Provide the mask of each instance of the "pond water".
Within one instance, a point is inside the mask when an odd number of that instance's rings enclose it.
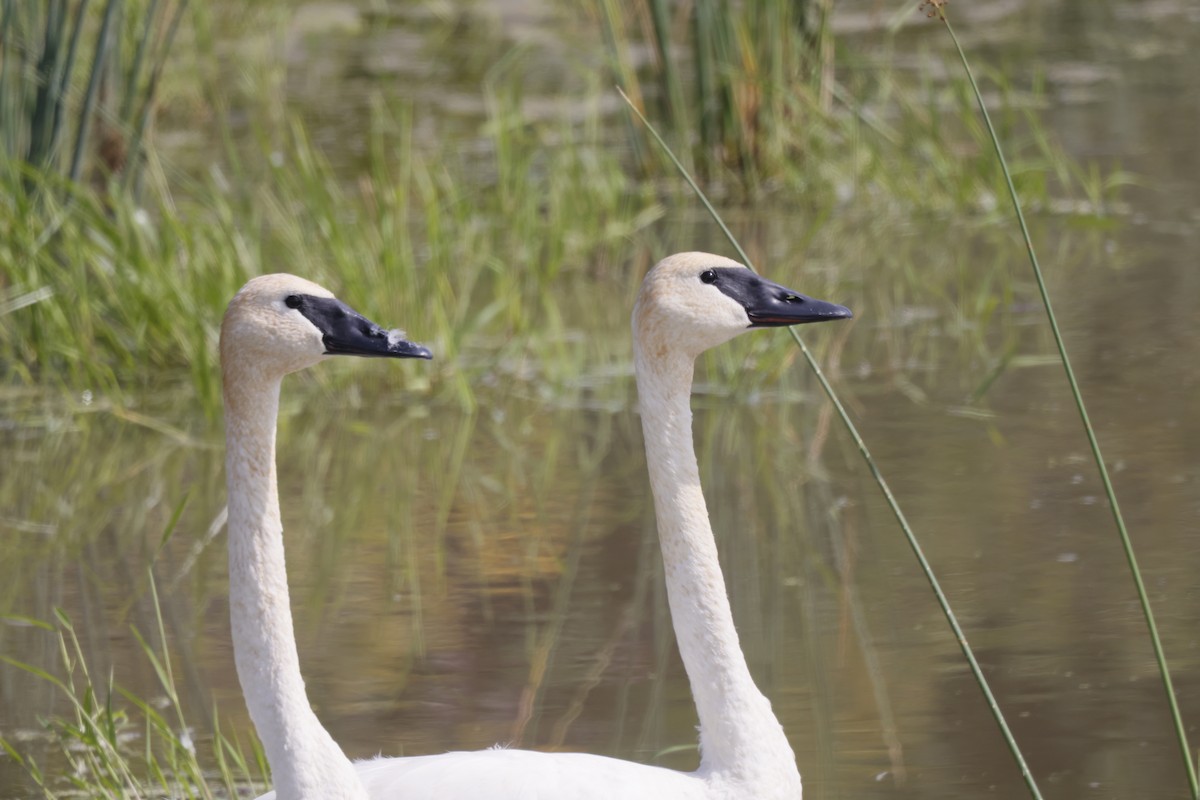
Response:
[[[334,367],[372,374],[347,395],[302,378],[286,385],[278,462],[299,649],[313,706],[349,755],[412,754],[504,744],[598,752],[688,769],[695,764],[695,717],[668,619],[628,359],[584,370],[568,403],[504,372],[480,388],[478,412],[430,403],[405,388],[418,372],[370,362]],[[964,362],[954,341],[898,353],[912,325],[952,338],[961,321],[928,318],[916,305],[883,320],[866,298],[889,294],[888,286],[846,290],[859,321],[843,330],[811,333],[921,539],[1047,797],[1183,797],[1187,786],[1144,623],[1076,412],[1050,348],[1018,241],[1000,239],[1010,250],[977,254],[1017,272],[1016,357],[991,383],[988,366]],[[1200,5],[1191,0],[954,3],[958,30],[977,62],[1001,65],[1018,86],[1045,75],[1044,122],[1070,154],[1137,175],[1111,225],[1081,232],[1069,216],[1040,217],[1035,227],[1056,307],[1136,545],[1194,745],[1200,716],[1200,316],[1200,150]],[[697,449],[742,642],[759,685],[772,700],[797,753],[808,798],[1023,796],[1022,782],[922,576],[854,449],[797,364],[782,393],[706,384],[696,396]],[[227,618],[221,424],[192,407],[187,392],[168,391],[120,414],[98,399],[5,390],[1,494],[0,614],[49,618],[57,606],[72,617],[94,673],[153,699],[158,685],[130,627],[158,640],[148,574],[153,573],[178,682],[201,742],[214,702],[225,731],[248,727],[232,662]],[[349,131],[367,103],[359,90],[380,74],[409,75],[428,93],[443,85],[447,120],[479,114],[467,88],[515,41],[537,53],[524,69],[549,73],[584,36],[553,3],[508,1],[490,8],[489,36],[460,60],[437,61],[443,27],[364,34],[342,5],[305,6],[326,21],[290,30],[288,91],[317,127],[317,142],[358,141]],[[36,751],[40,717],[65,710],[48,683],[0,667],[0,734]],[[898,3],[867,0],[841,4],[834,27],[869,54]],[[947,46],[939,29],[913,18],[886,50],[902,76]],[[12,618],[0,626],[0,650],[47,669],[57,663],[54,637]],[[898,231],[897,253],[949,246],[952,221]],[[669,214],[662,235],[675,249],[722,248],[717,238]],[[19,768],[1,757],[0,797],[33,796]],[[788,247],[789,225],[753,224],[765,253]],[[579,331],[627,350],[626,308],[607,331]],[[866,287],[876,275],[863,266],[845,265],[844,285]],[[596,280],[602,302],[625,303],[629,288]]]

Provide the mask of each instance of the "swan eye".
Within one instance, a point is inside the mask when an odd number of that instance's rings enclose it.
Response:
[[[717,275],[715,271],[710,269],[700,273],[700,280],[706,284],[713,284],[717,282]]]
[[[299,295],[290,295],[285,298],[285,304],[288,308],[295,309],[299,308],[303,302]]]

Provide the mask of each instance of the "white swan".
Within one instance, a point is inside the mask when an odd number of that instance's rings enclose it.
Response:
[[[645,278],[633,315],[635,361],[644,432],[672,617],[700,718],[701,766],[691,774],[598,756],[498,749],[350,763],[319,722],[308,705],[299,671],[288,603],[274,469],[274,430],[281,375],[317,361],[328,352],[426,357],[428,352],[406,343],[407,351],[363,353],[344,344],[329,347],[329,314],[312,311],[315,302],[336,303],[319,287],[285,276],[252,280],[232,302],[222,330],[222,358],[227,402],[231,600],[235,654],[242,686],[282,800],[314,800],[332,798],[418,800],[800,800],[801,784],[793,753],[767,699],[755,688],[738,643],[700,484],[691,433],[690,392],[694,359],[702,352],[750,328],[849,318],[848,309],[805,297],[763,279],[728,258],[686,252],[664,259]],[[289,308],[288,297],[298,297],[298,307]]]
[[[244,697],[273,773],[279,797],[300,800],[367,798],[354,767],[317,719],[308,702],[300,672],[289,602],[276,476],[275,441],[279,394],[283,377],[334,354],[430,358],[429,351],[371,323],[317,285],[289,274],[260,276],[248,282],[231,301],[222,323],[220,345],[226,423],[230,597],[231,625],[236,666]]]

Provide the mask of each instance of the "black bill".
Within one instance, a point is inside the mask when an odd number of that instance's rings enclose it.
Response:
[[[717,287],[725,294],[740,303],[746,311],[751,327],[774,327],[853,318],[852,312],[844,306],[808,297],[761,277],[747,268],[737,267],[721,267],[705,271],[713,274],[713,279],[704,281]]]
[[[321,331],[327,354],[372,357],[415,358],[432,359],[432,354],[428,348],[406,340],[398,334],[390,332],[366,318],[336,298],[326,298],[309,295],[291,295],[285,300],[288,306],[298,310]]]

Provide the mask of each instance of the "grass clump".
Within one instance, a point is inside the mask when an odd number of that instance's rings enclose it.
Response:
[[[470,388],[451,365],[474,342],[486,337],[518,340],[521,345],[552,347],[567,322],[550,299],[550,286],[568,296],[591,256],[628,238],[658,215],[654,199],[634,191],[615,157],[601,152],[597,130],[568,132],[582,147],[546,147],[546,141],[569,135],[565,127],[530,127],[500,98],[487,129],[488,153],[471,159],[448,152],[439,157],[416,156],[409,145],[410,114],[380,108],[371,127],[371,159],[354,181],[339,180],[300,124],[294,122],[263,160],[271,165],[248,186],[231,187],[219,171],[177,201],[159,173],[143,208],[128,198],[102,198],[89,190],[28,171],[25,179],[40,182],[65,199],[36,202],[23,194],[5,192],[0,208],[0,356],[7,381],[63,384],[109,393],[152,387],[166,375],[188,374],[208,408],[215,411],[217,400],[215,349],[217,329],[227,299],[252,275],[275,271],[297,272],[338,290],[376,319],[402,323],[418,338],[435,346],[446,382],[438,385],[472,403]]]
[[[965,76],[910,82],[908,73],[880,66],[878,54],[894,50],[893,35],[881,31],[865,53],[845,44],[836,50],[827,20],[831,4],[822,0],[733,3],[724,0],[672,3],[662,0],[597,0],[592,10],[603,37],[610,74],[640,112],[657,121],[679,160],[719,198],[740,193],[837,205],[839,212],[858,206],[872,219],[920,214],[993,216],[1005,184],[985,129],[974,116],[974,98]],[[1109,192],[1102,179],[1071,169],[1072,160],[1053,144],[1033,110],[1040,104],[1040,87],[1021,92],[999,74],[992,76],[1002,96],[1004,130],[1022,136],[1013,173],[1025,195],[1044,202],[1056,193],[1084,194],[1099,214]],[[671,175],[674,169],[641,126],[624,126],[642,169],[653,176]]]
[[[832,39],[826,23],[830,3],[823,0],[765,0],[753,3],[732,3],[727,0],[699,0],[675,5],[667,0],[599,0],[597,4],[614,72],[631,97],[652,104],[682,144],[687,159],[706,172],[724,166],[749,177],[759,175],[790,155],[788,131],[804,124],[810,110],[805,101],[815,98],[828,109],[831,84]],[[631,45],[638,41],[652,42],[653,59],[646,65],[633,63]],[[801,95],[803,87],[816,93]],[[642,140],[635,128],[635,142]]]
[[[209,414],[217,410],[215,336],[224,304],[250,275],[289,270],[324,283],[385,324],[401,324],[438,353],[429,388],[470,407],[475,401],[470,379],[499,362],[537,364],[559,386],[577,378],[580,349],[603,346],[583,332],[626,328],[620,314],[591,301],[603,277],[624,276],[660,247],[647,230],[661,214],[661,198],[679,199],[678,189],[631,177],[619,149],[612,147],[612,120],[601,109],[605,89],[589,83],[575,121],[535,121],[524,112],[518,51],[489,71],[482,90],[486,114],[471,148],[414,142],[414,122],[425,110],[375,99],[365,133],[365,157],[350,170],[336,171],[312,141],[310,128],[286,109],[282,68],[269,69],[244,93],[249,125],[235,143],[223,138],[206,174],[184,179],[151,150],[140,198],[100,194],[44,170],[7,163],[0,180],[0,380],[55,385],[117,396],[151,389],[165,380],[192,383]],[[962,135],[968,154],[982,148],[972,127],[951,125],[970,95],[957,85],[908,94],[884,78],[862,92],[855,107],[825,110],[806,82],[788,83],[801,67],[796,53],[779,59],[780,102],[803,104],[805,117],[783,114],[770,125],[779,147],[755,169],[780,212],[813,220],[797,252],[821,235],[833,240],[863,224],[909,226],[913,215],[936,217],[969,202],[986,228],[992,211],[981,199],[997,188],[987,160],[946,153],[945,140]],[[996,313],[994,296],[1010,289],[957,267],[919,270],[890,257],[879,268],[904,273],[910,296],[880,298],[888,307],[934,296],[953,314],[958,297],[970,295]],[[1019,172],[1031,196],[1045,199],[1052,191],[1038,166],[1058,158],[1044,136],[1032,136]],[[798,14],[800,6],[747,9],[729,19],[775,30],[778,22],[739,14]],[[812,15],[785,19],[790,30],[815,31]],[[873,106],[896,109],[887,123],[866,111]],[[720,193],[732,166],[707,183]],[[38,203],[17,189],[24,184],[37,187]],[[620,342],[601,355],[614,359]],[[212,100],[218,119],[226,106]]]
[[[206,760],[199,753],[196,740],[199,734],[184,715],[166,645],[157,651],[135,629],[134,633],[157,677],[160,694],[154,701],[142,699],[119,686],[110,674],[106,682],[93,674],[72,621],[61,611],[56,611],[54,624],[28,619],[22,620],[56,639],[61,677],[39,667],[2,655],[0,660],[50,684],[69,710],[42,722],[51,743],[45,756],[56,765],[52,772],[31,755],[21,753],[13,743],[0,738],[0,747],[22,768],[47,800],[80,796],[126,800],[165,796],[201,800],[240,796],[239,789],[266,784],[264,758],[244,756],[239,744],[222,735],[215,718],[212,725],[211,752]],[[165,642],[161,612],[155,595],[159,642]]]

